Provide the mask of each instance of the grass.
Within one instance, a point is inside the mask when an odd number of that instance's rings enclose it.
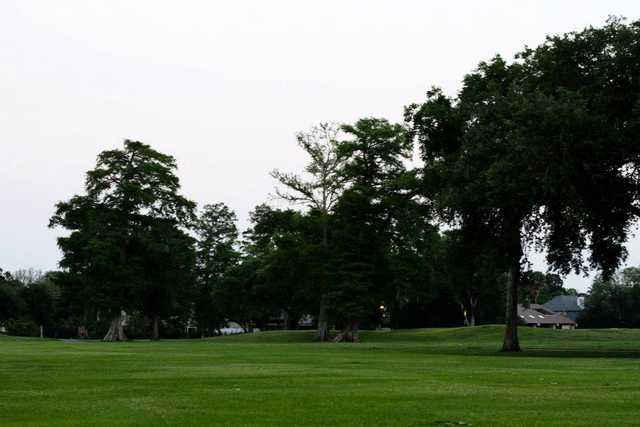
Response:
[[[115,343],[54,341],[0,336],[0,426],[176,426],[448,426],[614,426],[637,425],[640,414],[640,330],[565,330],[520,329],[524,352],[514,355],[498,353],[503,328],[496,325],[473,328],[439,329],[385,332],[363,332],[361,344],[311,344],[309,332],[270,332],[205,340]]]

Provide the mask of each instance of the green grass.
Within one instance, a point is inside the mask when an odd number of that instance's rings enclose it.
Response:
[[[640,330],[579,330],[575,331],[520,329],[524,353],[510,356],[496,352],[501,342],[502,327],[488,326],[473,328],[441,329],[362,333],[362,344],[311,344],[309,332],[276,332],[201,340],[120,343],[76,342],[0,337],[0,426],[115,426],[119,425],[324,426],[615,426],[638,425],[640,416]]]

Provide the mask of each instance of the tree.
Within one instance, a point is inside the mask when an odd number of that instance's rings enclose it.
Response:
[[[176,226],[172,220],[160,219],[153,219],[149,225],[147,232],[141,236],[141,248],[143,252],[143,268],[146,274],[141,283],[138,299],[141,303],[141,309],[152,321],[152,330],[151,339],[157,341],[160,337],[159,330],[161,317],[166,317],[170,315],[181,315],[186,322],[191,314],[190,305],[193,295],[192,289],[195,278],[194,274],[196,259],[194,244],[194,239]]]
[[[432,193],[450,223],[455,224],[462,211],[479,209],[501,252],[498,261],[508,276],[504,351],[518,351],[517,314],[518,289],[522,281],[523,248],[532,242],[547,250],[547,260],[552,268],[562,273],[598,267],[607,275],[614,271],[626,254],[624,246],[630,227],[637,216],[638,184],[636,169],[638,157],[637,131],[640,125],[638,103],[640,64],[637,60],[640,35],[640,24],[625,25],[615,19],[604,27],[550,38],[537,49],[527,49],[510,66],[498,56],[466,77],[462,91],[456,99],[448,98],[438,89],[429,91],[426,104],[409,106],[407,118],[421,147],[426,179],[436,181],[439,189]],[[586,248],[591,253],[587,264],[581,255]]]
[[[235,224],[237,220],[235,213],[222,203],[205,205],[194,225],[194,230],[196,234],[198,292],[195,304],[195,312],[202,337],[212,334],[224,320],[221,314],[216,308],[217,304],[213,300],[213,291],[220,283],[227,271],[238,264],[241,255],[237,249],[238,241],[238,232]]]
[[[636,328],[640,326],[640,268],[634,267],[629,267],[607,279],[600,275],[595,278],[585,302],[585,309],[579,320],[581,325],[590,328]]]
[[[22,283],[13,278],[11,274],[0,269],[0,325],[4,325],[9,320],[18,318],[27,310],[26,303],[22,296],[22,290],[24,286]]]
[[[563,281],[560,275],[553,273],[546,273],[538,271],[524,271],[523,274],[522,286],[526,293],[520,297],[521,303],[532,304],[543,304],[556,296],[565,295],[577,295],[576,289],[565,289],[563,285]]]
[[[503,274],[494,261],[496,256],[495,245],[481,223],[477,222],[471,217],[466,217],[460,228],[445,232],[441,243],[441,253],[437,263],[440,276],[440,286],[450,291],[452,297],[459,306],[465,326],[475,326],[480,314],[483,303],[489,308],[495,305],[495,301],[501,294],[499,288],[502,284]]]
[[[302,315],[316,308],[317,300],[317,277],[324,274],[325,260],[318,259],[318,247],[321,237],[318,214],[315,210],[305,214],[288,209],[284,210],[274,209],[262,204],[251,213],[252,227],[243,234],[246,240],[246,257],[251,258],[258,267],[256,286],[257,296],[261,298],[266,309],[276,314],[283,312],[286,316],[285,327],[294,329]]]
[[[438,270],[442,239],[436,226],[431,223],[430,207],[424,201],[401,193],[393,198],[393,207],[388,246],[385,251],[388,268],[380,302],[378,309],[382,306],[380,323],[386,323],[395,328],[410,328],[427,326],[429,321],[426,317],[435,311],[432,306],[439,305],[436,300],[441,295],[439,291],[440,278]],[[410,179],[402,185],[414,192],[419,183],[412,174],[404,177]],[[444,317],[436,314],[440,320]]]
[[[398,199],[411,196],[404,194],[403,181],[408,176],[404,163],[411,156],[411,141],[407,139],[404,127],[398,124],[392,124],[383,119],[368,118],[360,120],[353,125],[343,125],[343,131],[351,138],[340,141],[337,152],[346,160],[340,172],[347,186],[335,209],[335,241],[332,247],[334,263],[334,282],[330,294],[332,312],[343,324],[343,330],[334,340],[359,341],[359,324],[378,308],[383,291],[390,276],[390,267],[387,256],[390,250],[395,208]]]
[[[54,312],[54,297],[49,291],[46,284],[41,282],[37,282],[31,284],[23,289],[23,297],[26,304],[29,317],[39,326],[40,332],[40,337],[44,339],[44,328],[50,325]]]
[[[303,204],[319,213],[322,232],[322,243],[320,249],[324,257],[328,257],[329,235],[329,217],[343,189],[344,182],[341,173],[344,162],[344,158],[337,149],[340,127],[331,123],[322,123],[308,132],[300,132],[297,136],[298,145],[303,149],[310,158],[310,162],[305,168],[306,176],[300,176],[275,170],[270,174],[285,187],[287,191],[276,190],[278,196],[283,199],[295,204]],[[320,278],[319,293],[318,337],[319,342],[328,340],[328,325],[326,295],[327,279],[326,273],[324,278]]]
[[[126,340],[122,325],[122,312],[140,308],[139,290],[146,287],[145,279],[149,273],[149,263],[145,263],[146,246],[155,221],[161,221],[176,228],[187,225],[192,220],[195,204],[179,194],[180,184],[175,172],[176,166],[174,158],[154,150],[148,145],[136,141],[126,140],[122,149],[104,151],[98,157],[96,168],[86,173],[86,195],[77,195],[66,202],[56,204],[56,211],[50,222],[51,227],[59,226],[71,231],[70,236],[58,238],[58,243],[63,255],[61,266],[82,278],[81,282],[90,289],[88,293],[99,310],[111,317],[110,328],[104,340]]]
[[[43,279],[44,275],[42,271],[31,268],[27,269],[22,269],[16,270],[13,274],[13,279],[17,280],[25,285],[30,285],[30,284],[38,282]]]

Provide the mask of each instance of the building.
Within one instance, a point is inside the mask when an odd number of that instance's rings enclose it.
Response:
[[[557,296],[544,304],[545,308],[569,318],[574,321],[577,321],[581,313],[584,309],[584,297],[565,295]]]
[[[537,304],[532,304],[528,307],[518,304],[518,315],[520,323],[527,326],[538,327],[543,327],[563,329],[573,329],[578,325],[575,321],[558,313],[553,312],[544,306]]]

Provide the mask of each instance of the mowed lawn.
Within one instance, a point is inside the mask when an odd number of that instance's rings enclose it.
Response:
[[[76,342],[0,337],[0,426],[80,426],[161,425],[282,426],[611,426],[640,425],[640,330],[546,330],[520,329],[524,352],[517,355],[499,354],[502,326],[384,332],[364,332],[360,344],[312,344],[309,332],[274,332],[200,340],[137,341],[128,343]]]

